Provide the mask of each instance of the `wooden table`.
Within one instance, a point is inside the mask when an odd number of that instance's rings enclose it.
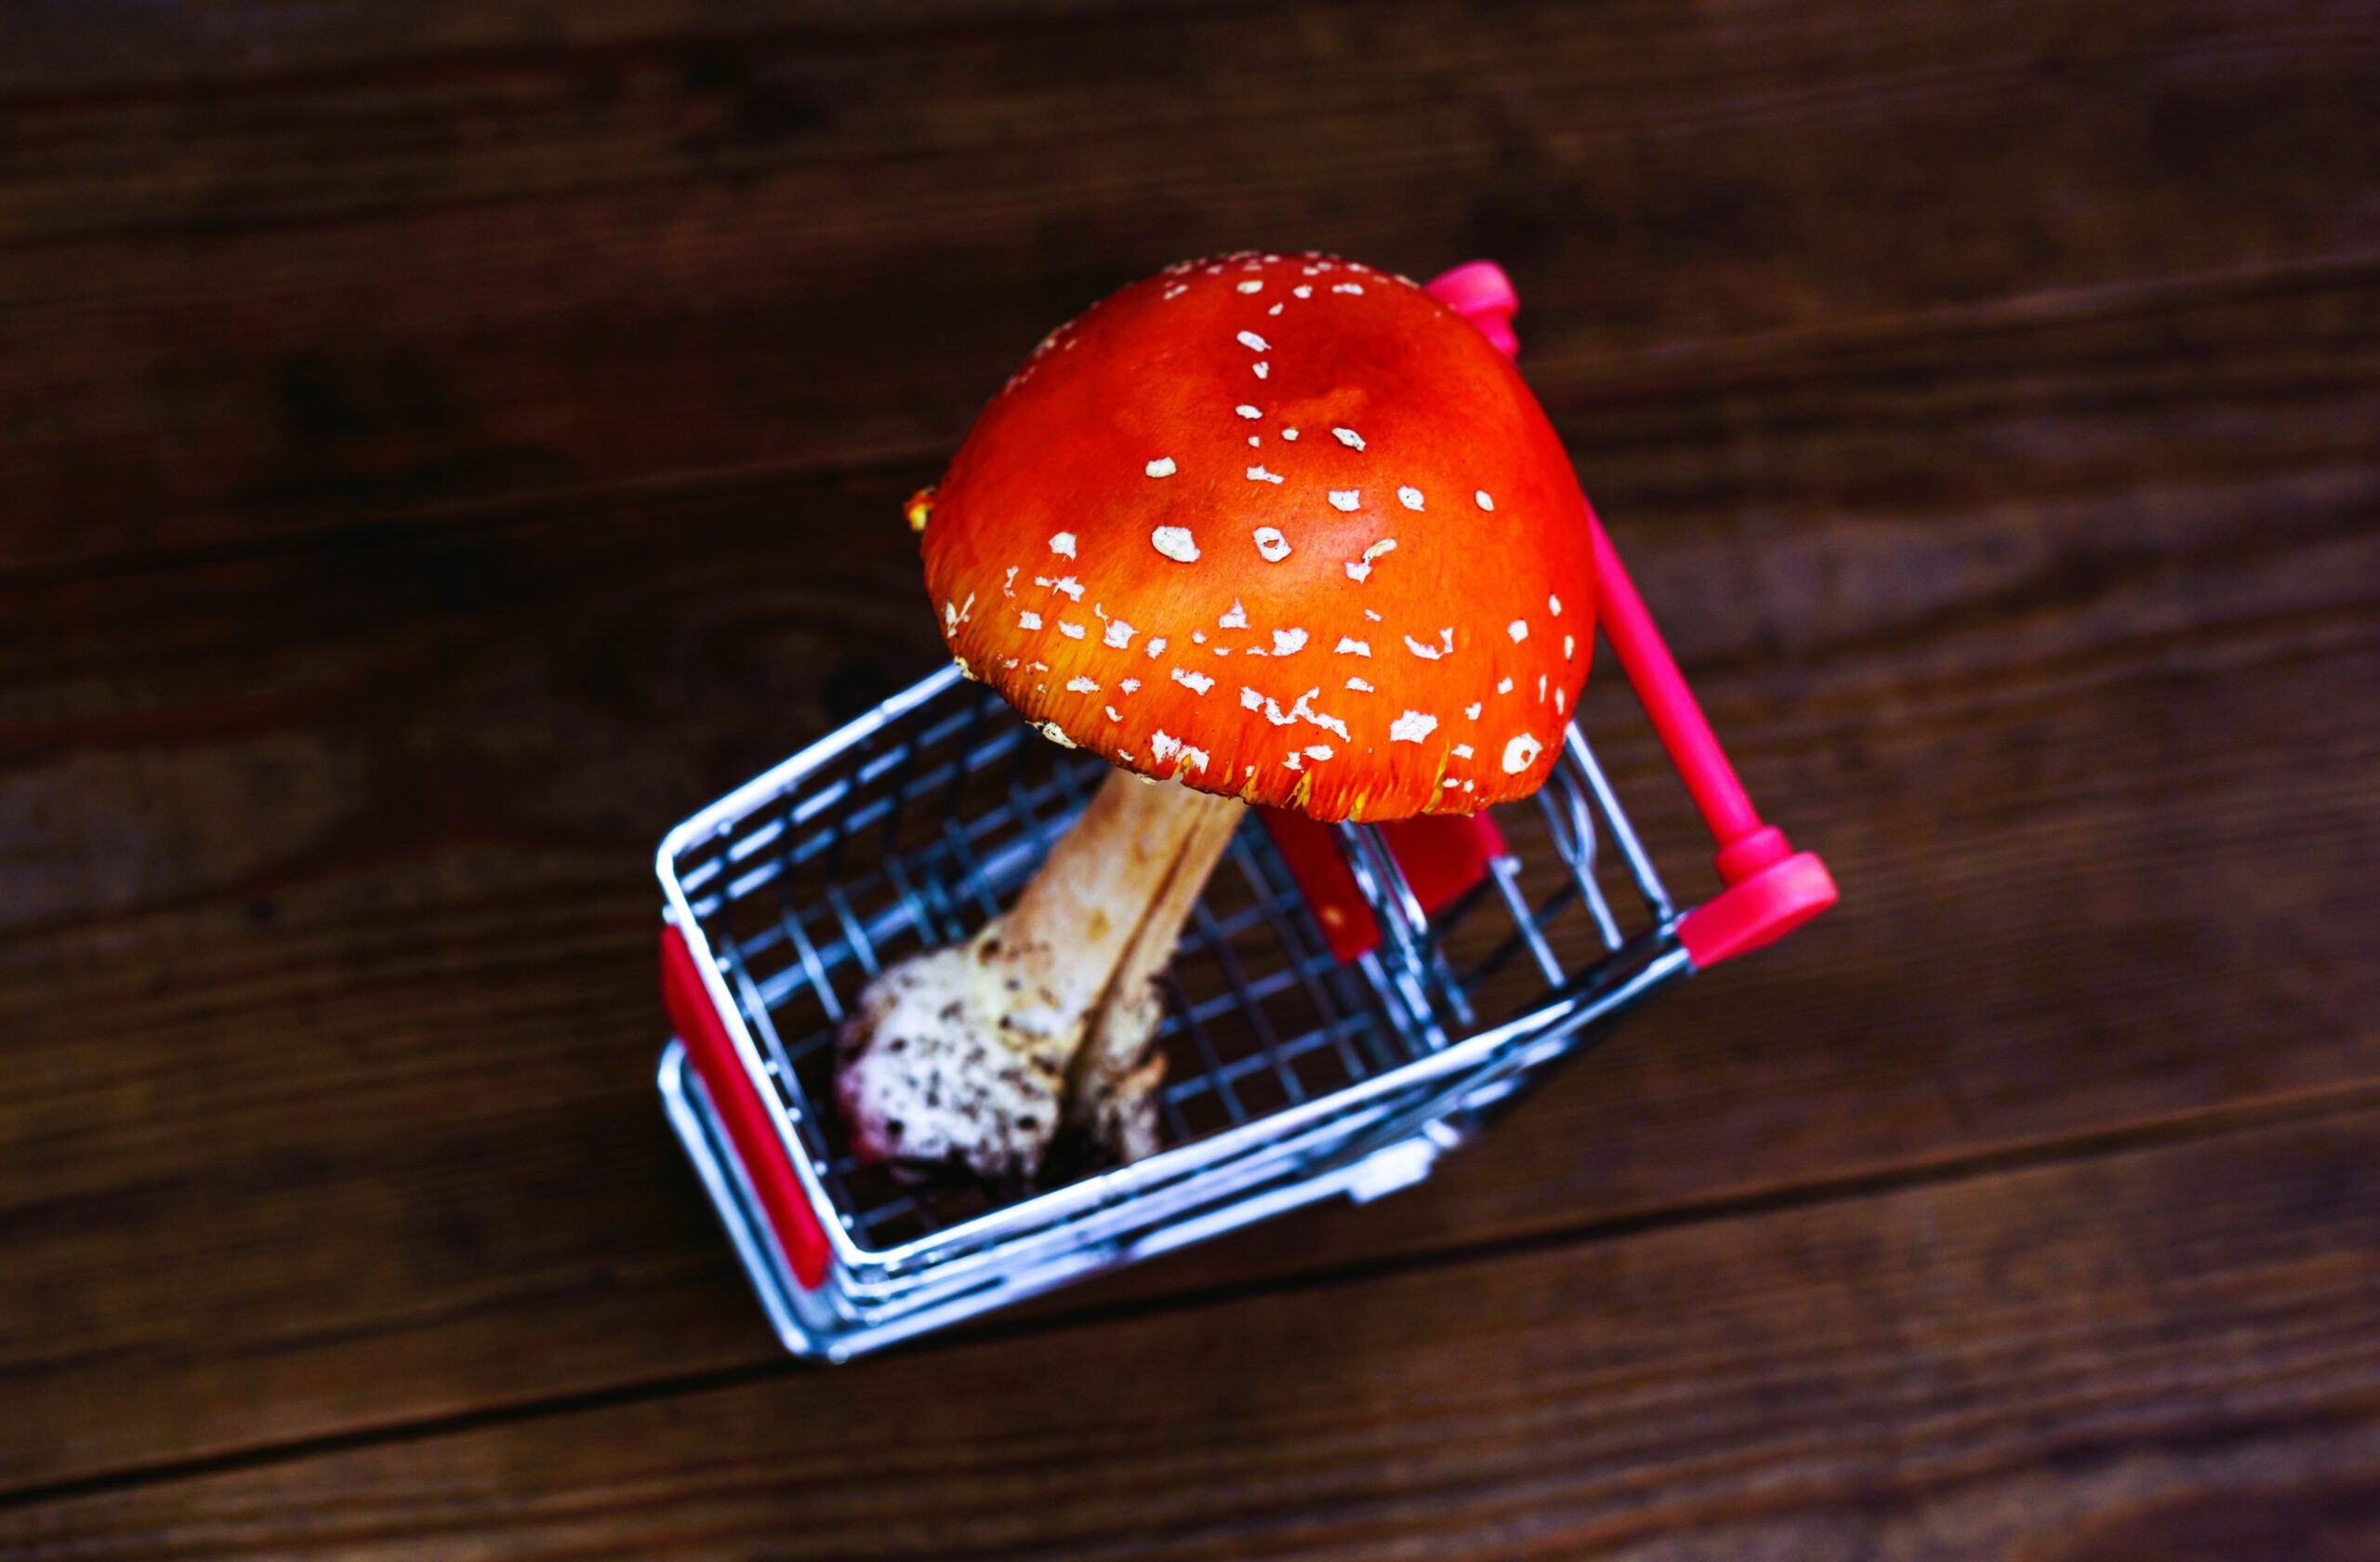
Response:
[[[27,1557],[464,1556],[2333,1558],[2380,1555],[2380,26],[2362,0],[1530,5],[694,0],[19,6],[0,24],[0,1554]],[[1327,1208],[848,1370],[781,1360],[655,1108],[653,843],[668,822],[938,659],[899,505],[1046,325],[1179,254],[1321,245],[1416,273],[1493,254],[1523,289],[1525,364],[1758,797],[1839,872],[1843,908],[1776,951],[1710,974],[1617,1035],[1423,1188],[1367,1210]],[[1623,786],[1663,791],[1641,739],[1610,749]],[[1682,801],[1644,822],[1682,843]]]

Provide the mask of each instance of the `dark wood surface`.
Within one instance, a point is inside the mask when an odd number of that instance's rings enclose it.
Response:
[[[2336,1558],[2380,1545],[2380,23],[2363,5],[1653,6],[935,4],[933,0],[33,7],[0,20],[0,1555],[1925,1556]],[[899,506],[1032,339],[1106,287],[1181,255],[1249,244],[1336,247],[1414,273],[1488,252],[1516,275],[1527,368],[1757,797],[1843,879],[1844,907],[1778,949],[1701,978],[1616,1035],[1422,1188],[1365,1210],[1321,1209],[845,1371],[781,1362],[654,1106],[651,845],[668,823],[937,659]],[[1691,820],[1642,737],[1614,722],[1606,757],[1667,859],[1692,857]]]

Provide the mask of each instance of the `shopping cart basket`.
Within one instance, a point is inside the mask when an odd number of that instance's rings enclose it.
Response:
[[[1104,761],[1045,742],[994,695],[945,668],[710,805],[668,832],[659,850],[664,994],[675,1030],[658,1072],[664,1105],[782,1342],[795,1354],[839,1359],[1329,1197],[1368,1200],[1418,1181],[1501,1104],[1632,1005],[1696,970],[1772,941],[1833,903],[1827,869],[1759,820],[1607,540],[1592,516],[1601,630],[1717,843],[1722,893],[1690,910],[1676,907],[1577,723],[1540,793],[1472,819],[1326,827],[1281,814],[1250,818],[1208,885],[1167,976],[1160,1152],[1010,1197],[970,1184],[908,1181],[856,1160],[831,1107],[835,1030],[863,986],[892,961],[964,940],[1013,899],[1106,775]],[[1480,262],[1430,285],[1508,352],[1514,299],[1501,271]]]

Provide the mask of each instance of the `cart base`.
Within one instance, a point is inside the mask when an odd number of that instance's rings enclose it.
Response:
[[[1182,1219],[1112,1246],[1070,1253],[919,1309],[873,1319],[838,1295],[832,1272],[821,1288],[800,1287],[762,1213],[760,1200],[701,1079],[691,1066],[682,1043],[673,1037],[662,1052],[656,1079],[663,1105],[783,1347],[799,1357],[838,1362],[1027,1298],[1336,1195],[1365,1203],[1426,1180],[1440,1154],[1461,1143],[1465,1134],[1446,1122],[1434,1122],[1410,1137],[1383,1146],[1345,1166]]]

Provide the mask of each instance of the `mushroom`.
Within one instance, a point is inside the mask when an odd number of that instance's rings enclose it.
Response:
[[[1594,602],[1586,504],[1560,443],[1517,372],[1472,325],[1410,282],[1328,256],[1249,256],[1186,264],[1122,289],[1048,338],[977,419],[939,486],[912,500],[930,591],[953,655],[1053,742],[1094,752],[1117,768],[1015,904],[969,942],[889,969],[869,986],[838,1039],[838,1105],[862,1159],[960,1168],[995,1182],[1032,1176],[1062,1127],[1128,1160],[1156,1149],[1157,976],[1248,804],[1294,809],[1322,820],[1385,821],[1424,813],[1469,813],[1532,792],[1550,773],[1586,671]]]

